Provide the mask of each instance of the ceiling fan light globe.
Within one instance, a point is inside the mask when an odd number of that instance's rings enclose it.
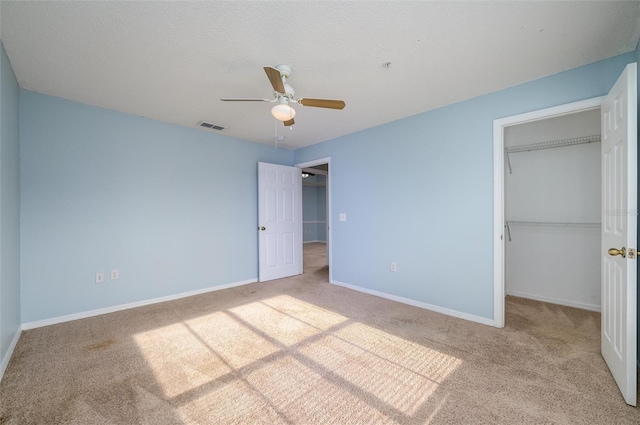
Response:
[[[297,111],[287,104],[278,104],[273,107],[271,111],[272,115],[279,121],[286,121],[290,120],[295,117]]]

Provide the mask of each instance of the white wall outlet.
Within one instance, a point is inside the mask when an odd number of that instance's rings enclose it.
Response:
[[[119,279],[119,270],[115,269],[112,269],[111,272],[111,280],[115,280]]]
[[[396,270],[397,266],[395,262],[391,262],[391,264],[390,268],[392,272],[396,272]]]
[[[99,272],[97,273],[96,274],[95,283],[104,283],[104,273]]]
[[[339,213],[339,221],[344,222],[347,220],[346,213]]]

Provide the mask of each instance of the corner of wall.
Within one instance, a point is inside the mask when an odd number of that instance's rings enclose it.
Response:
[[[19,104],[20,100],[20,88],[3,44],[0,40],[0,105],[0,245],[0,378],[1,380],[21,333],[20,281],[20,130]]]

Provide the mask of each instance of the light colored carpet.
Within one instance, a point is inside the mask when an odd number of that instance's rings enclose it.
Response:
[[[626,406],[599,353],[599,314],[511,297],[507,303],[507,327],[502,330],[437,314],[328,284],[323,244],[305,245],[305,275],[236,288],[24,332],[0,386],[0,424],[225,424],[236,423],[333,424],[412,423],[460,424],[639,424],[639,410]]]

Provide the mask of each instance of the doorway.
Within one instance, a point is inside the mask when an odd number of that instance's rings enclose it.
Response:
[[[504,192],[506,237],[505,248],[505,295],[525,298],[597,312],[601,312],[601,266],[600,257],[601,235],[601,128],[600,107],[504,127],[505,158],[505,185]]]
[[[505,130],[510,126],[597,108],[601,108],[602,125],[601,130],[601,237],[600,256],[602,268],[601,279],[601,353],[627,404],[636,406],[637,360],[637,264],[636,260],[637,240],[637,180],[638,176],[637,147],[637,63],[629,63],[606,96],[506,118],[494,120],[494,327],[505,327],[505,246],[508,229],[505,220],[505,181],[504,160],[508,158],[508,150],[505,144]],[[581,247],[577,246],[565,255],[582,255]]]
[[[505,326],[505,297],[507,293],[506,276],[506,246],[512,226],[507,227],[507,220],[505,204],[506,177],[505,173],[509,173],[509,159],[505,142],[507,128],[519,125],[529,124],[568,115],[600,109],[604,97],[599,97],[578,102],[523,114],[494,121],[494,230],[494,257],[494,326],[501,328]],[[534,224],[538,221],[546,221],[530,219],[526,220],[509,217],[512,221],[520,221],[524,224]],[[551,223],[558,224],[570,222],[566,220],[545,220]]]
[[[331,199],[330,158],[324,158],[295,165],[302,170],[303,200],[303,231],[301,235],[304,254],[303,259],[303,271],[324,274],[328,274],[327,280],[331,282]]]

